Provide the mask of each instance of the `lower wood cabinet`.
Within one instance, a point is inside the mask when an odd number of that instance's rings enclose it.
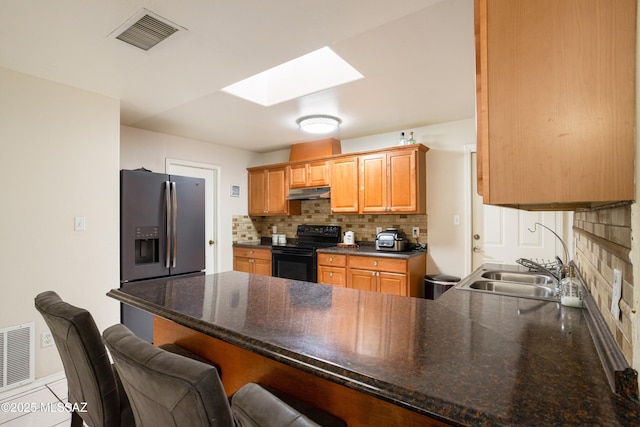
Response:
[[[234,255],[233,260],[233,269],[236,271],[240,271],[255,274],[271,276],[272,267],[271,258],[271,251],[268,249],[234,247],[233,250]]]
[[[318,282],[330,285],[403,296],[424,297],[424,276],[426,272],[426,254],[410,258],[394,258],[373,256],[330,254],[318,253]]]
[[[346,287],[347,283],[346,255],[338,255],[318,253],[317,256],[317,279],[318,283],[327,284],[335,286]]]

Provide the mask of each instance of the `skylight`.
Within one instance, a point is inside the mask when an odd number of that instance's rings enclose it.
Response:
[[[362,74],[332,51],[329,47],[324,47],[231,85],[222,89],[222,91],[264,106],[271,106],[286,101],[363,78]]]

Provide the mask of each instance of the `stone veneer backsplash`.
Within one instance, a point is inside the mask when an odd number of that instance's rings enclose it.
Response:
[[[574,226],[576,246],[575,261],[584,280],[611,332],[628,362],[633,361],[631,311],[634,285],[632,264],[630,259],[631,239],[631,207],[628,203],[615,207],[581,211],[577,211],[574,216]],[[621,314],[619,319],[614,318],[610,311],[612,297],[613,269],[621,270],[623,282],[622,287],[622,297],[619,304]]]
[[[341,226],[342,231],[354,231],[357,242],[375,242],[376,233],[376,227],[389,228],[398,228],[406,233],[410,241],[415,241],[411,237],[412,227],[416,226],[420,228],[419,243],[427,243],[427,214],[332,214],[330,210],[330,200],[326,199],[318,200],[303,200],[301,207],[301,215],[257,217],[241,216],[233,216],[232,221],[233,243],[244,243],[259,242],[262,237],[272,237],[272,226],[277,226],[277,234],[286,234],[287,238],[295,238],[297,225],[302,224],[322,225],[328,224]]]

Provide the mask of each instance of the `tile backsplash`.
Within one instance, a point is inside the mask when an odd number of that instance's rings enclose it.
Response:
[[[389,228],[398,228],[406,233],[410,241],[415,241],[411,237],[412,227],[420,227],[419,243],[427,243],[427,214],[384,214],[380,215],[360,214],[332,214],[330,210],[330,200],[326,199],[319,200],[303,200],[301,208],[301,215],[260,217],[234,216],[232,222],[233,243],[242,243],[257,242],[263,237],[271,237],[273,225],[277,227],[277,234],[286,234],[287,238],[295,238],[297,225],[302,224],[313,224],[321,225],[326,224],[339,225],[343,231],[355,231],[356,241],[373,242],[376,236],[376,227]]]
[[[628,203],[624,205],[601,209],[576,211],[574,218],[574,226],[576,245],[576,252],[575,261],[611,332],[626,358],[629,362],[633,360],[633,340],[632,325],[633,289],[634,285],[633,268],[630,257],[632,235],[631,222],[631,207]],[[622,297],[619,303],[621,313],[619,318],[614,318],[611,313],[613,270],[618,268],[622,274]]]

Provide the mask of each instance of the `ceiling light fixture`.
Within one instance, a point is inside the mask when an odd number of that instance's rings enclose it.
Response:
[[[300,130],[306,133],[319,134],[327,134],[332,133],[338,130],[341,122],[340,118],[328,115],[309,115],[301,117],[296,120]]]

